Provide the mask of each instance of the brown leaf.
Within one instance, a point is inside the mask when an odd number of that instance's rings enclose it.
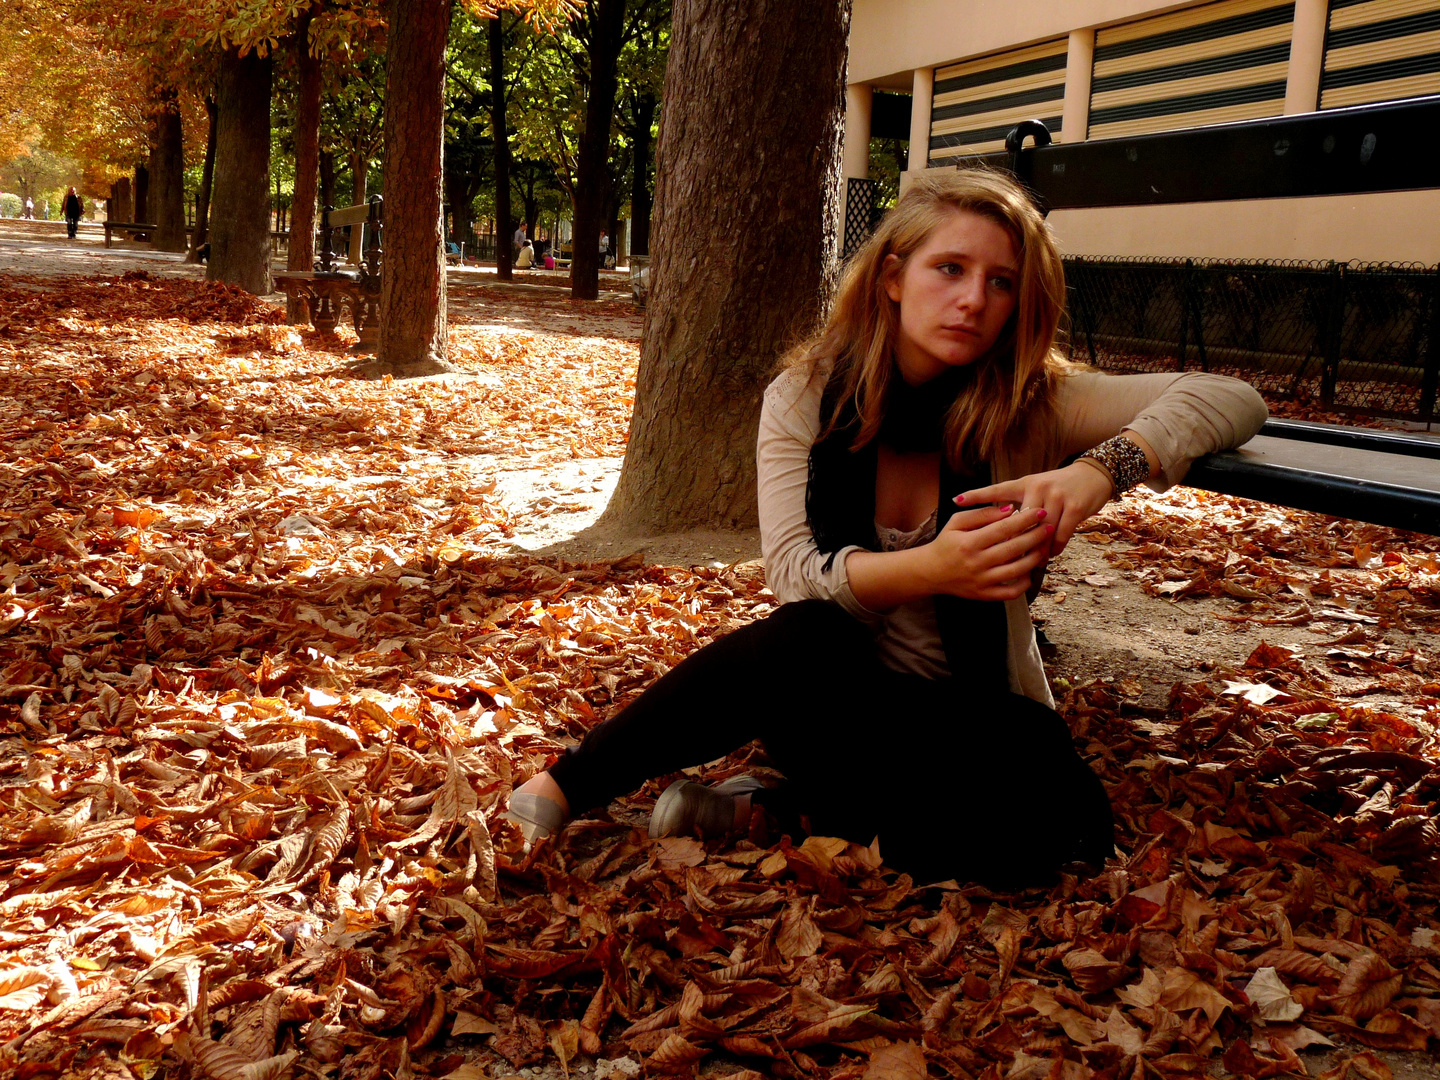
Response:
[[[709,1052],[705,1049],[694,1045],[678,1034],[672,1034],[661,1043],[647,1060],[647,1066],[657,1072],[666,1073],[681,1072],[691,1067]]]
[[[924,1053],[920,1046],[912,1042],[898,1042],[882,1048],[872,1054],[861,1080],[926,1080],[927,1070]]]
[[[1380,955],[1368,952],[1349,962],[1332,998],[1337,1011],[1346,1016],[1356,1020],[1372,1017],[1384,1010],[1399,991],[1404,981],[1403,974],[1398,972]]]
[[[779,927],[775,944],[786,961],[812,956],[819,950],[823,942],[823,934],[811,918],[804,901],[798,898],[792,900],[779,918]]]

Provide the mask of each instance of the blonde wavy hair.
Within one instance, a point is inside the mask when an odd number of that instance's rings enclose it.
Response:
[[[847,266],[828,317],[819,332],[787,353],[783,366],[805,365],[813,378],[822,365],[831,364],[830,380],[841,380],[831,415],[822,417],[822,438],[831,433],[846,403],[853,400],[860,427],[851,449],[859,449],[875,439],[880,430],[887,390],[894,375],[893,353],[899,322],[899,304],[888,297],[885,284],[904,272],[910,258],[955,211],[967,211],[989,219],[1008,231],[1016,249],[1018,286],[1015,310],[990,353],[972,366],[974,375],[957,397],[946,418],[945,443],[952,466],[973,466],[1022,441],[1029,421],[1053,408],[1057,379],[1070,365],[1054,346],[1064,304],[1065,286],[1061,257],[1043,218],[1019,184],[1005,175],[981,169],[943,170],[920,173]],[[899,261],[886,269],[891,254]]]

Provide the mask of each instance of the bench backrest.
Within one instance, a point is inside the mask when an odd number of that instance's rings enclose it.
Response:
[[[365,203],[328,211],[328,220],[331,227],[336,228],[365,223],[369,219],[370,209],[369,203]]]
[[[378,275],[380,258],[380,233],[383,228],[383,199],[375,194],[365,203],[337,209],[330,207],[324,208],[321,218],[322,240],[317,269],[330,273],[334,263],[333,235],[335,230],[348,226],[362,228],[360,250],[364,254],[365,270],[372,275]]]
[[[1353,107],[1140,136],[1054,145],[1040,121],[1024,121],[1007,135],[1007,152],[978,156],[968,161],[1008,170],[1022,178],[1046,209],[1111,207],[1153,204],[1342,195],[1440,188],[1440,159],[1426,136],[1440,125],[1440,94],[1400,102]],[[1026,136],[1036,136],[1037,146],[1024,148]]]

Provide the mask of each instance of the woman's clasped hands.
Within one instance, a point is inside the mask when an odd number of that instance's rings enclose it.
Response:
[[[1008,600],[1023,596],[1032,584],[1032,572],[1065,548],[1079,523],[1102,508],[1114,492],[1111,484],[1102,472],[1080,462],[1061,469],[1038,473],[963,493],[955,500],[960,507],[928,547],[934,592],[981,600]]]

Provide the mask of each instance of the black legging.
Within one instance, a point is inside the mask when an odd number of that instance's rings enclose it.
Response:
[[[1103,785],[1076,753],[1064,722],[1053,710],[1015,693],[981,695],[952,679],[932,680],[893,671],[881,664],[869,630],[833,603],[808,601],[791,604],[710,644],[682,662],[618,715],[596,726],[549,771],[576,812],[597,807],[651,779],[726,755],[757,738],[789,783],[796,805],[809,816],[813,832],[867,844],[878,834],[885,862],[927,881],[954,878],[1003,886],[1042,883],[1072,859],[1100,865],[1113,850],[1113,817]]]

